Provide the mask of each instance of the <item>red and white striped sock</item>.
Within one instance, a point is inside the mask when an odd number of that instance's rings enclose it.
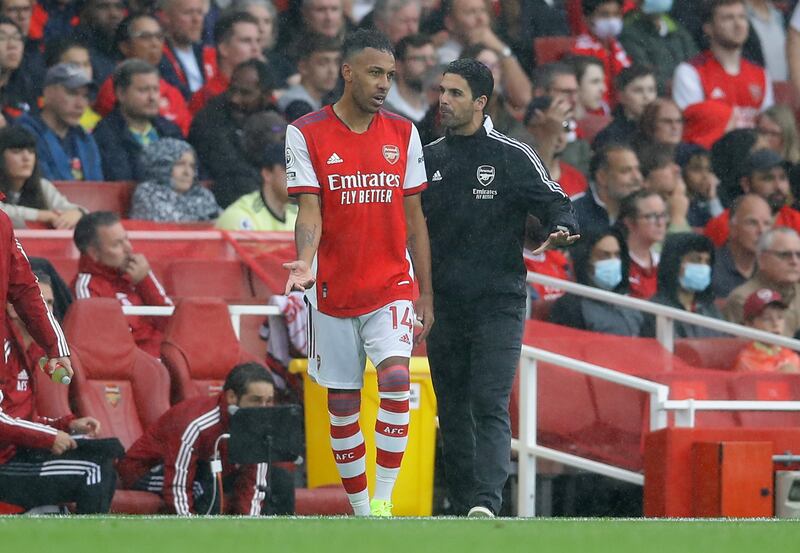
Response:
[[[392,365],[378,372],[378,384],[380,401],[375,430],[376,434],[376,479],[374,499],[390,501],[393,488],[398,476],[402,460],[407,444],[408,437],[410,388],[408,367],[401,365]]]
[[[332,391],[328,390],[328,408],[330,420],[330,428],[331,444],[336,465],[344,487],[356,516],[370,516],[370,503],[367,485],[364,438],[359,425],[359,419],[361,395],[359,391]]]

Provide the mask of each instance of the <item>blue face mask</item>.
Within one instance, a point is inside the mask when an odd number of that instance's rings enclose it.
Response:
[[[622,267],[620,258],[612,258],[594,262],[594,269],[593,280],[597,287],[607,290],[612,290],[618,286],[622,279]]]
[[[684,267],[683,275],[679,279],[681,287],[685,290],[695,292],[702,292],[711,284],[711,268],[709,264],[687,263]]]
[[[673,4],[673,0],[644,0],[641,7],[641,11],[645,14],[664,14],[669,12],[672,8]]]

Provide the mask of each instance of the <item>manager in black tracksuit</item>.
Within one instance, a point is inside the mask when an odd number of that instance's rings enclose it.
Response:
[[[569,245],[577,239],[578,227],[569,199],[553,180],[532,148],[494,130],[490,118],[482,113],[495,85],[490,70],[475,60],[465,59],[450,63],[443,76],[440,91],[440,116],[447,135],[424,148],[428,187],[422,198],[430,236],[436,321],[426,343],[438,405],[440,426],[443,438],[446,481],[455,514],[489,517],[497,514],[502,506],[501,493],[509,474],[511,433],[508,409],[509,396],[520,354],[525,309],[526,273],[522,254],[525,223],[529,212],[537,217],[551,234],[542,248]]]

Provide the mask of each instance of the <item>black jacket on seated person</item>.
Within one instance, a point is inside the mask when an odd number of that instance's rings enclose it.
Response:
[[[141,181],[144,177],[139,159],[143,146],[130,131],[118,105],[111,113],[100,121],[94,130],[93,134],[101,155],[103,174],[106,180],[113,181]],[[168,138],[184,139],[180,130],[176,125],[158,115],[152,122],[153,127],[160,138]]]
[[[195,149],[200,165],[201,176],[215,181],[212,190],[219,205],[224,209],[243,195],[260,189],[262,181],[260,171],[248,161],[242,141],[243,131],[235,119],[227,94],[223,94],[212,99],[194,118],[189,132],[188,141]]]

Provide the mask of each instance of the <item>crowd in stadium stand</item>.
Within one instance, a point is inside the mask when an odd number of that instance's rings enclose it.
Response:
[[[353,29],[370,26],[386,34],[395,46],[396,76],[384,107],[415,122],[424,144],[443,135],[438,112],[439,83],[444,65],[459,58],[475,58],[490,67],[496,86],[486,110],[497,130],[532,146],[573,203],[583,235],[576,247],[533,254],[542,237],[536,219],[529,220],[524,257],[530,271],[787,336],[800,335],[800,6],[785,0],[0,0],[0,206],[16,228],[74,229],[81,265],[70,290],[75,298],[112,297],[136,306],[173,304],[143,255],[133,252],[123,225],[127,218],[162,223],[200,223],[201,228],[256,231],[292,231],[298,208],[286,192],[285,125],[334,101],[342,91],[340,50],[344,36]],[[625,336],[654,337],[655,321],[640,312],[531,283],[529,316],[580,329]],[[90,212],[69,198],[72,181],[126,181],[136,187],[123,213]],[[800,372],[797,353],[754,342],[736,360],[737,371]],[[163,328],[151,319],[134,317],[128,320],[138,346],[158,358]],[[676,337],[719,336],[715,331],[676,322]],[[5,393],[1,408],[12,415],[14,395]]]

